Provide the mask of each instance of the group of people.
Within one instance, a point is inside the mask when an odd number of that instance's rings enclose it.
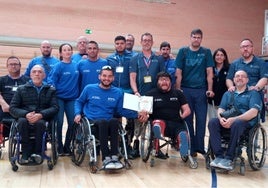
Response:
[[[51,56],[52,47],[49,41],[43,41],[40,48],[42,55],[32,59],[27,67],[24,75],[20,74],[21,64],[17,57],[9,57],[7,61],[8,75],[0,78],[0,89],[1,119],[5,116],[12,116],[19,119],[18,123],[22,134],[22,162],[27,163],[30,157],[39,160],[40,156],[40,139],[37,139],[35,151],[29,152],[28,145],[27,132],[24,128],[28,124],[43,124],[43,120],[54,118],[57,124],[58,155],[71,155],[70,147],[73,124],[80,122],[82,115],[86,116],[90,121],[95,123],[98,129],[96,137],[99,138],[103,164],[104,168],[122,168],[117,155],[118,141],[117,136],[119,119],[123,117],[127,118],[127,147],[129,158],[133,159],[139,156],[139,138],[136,137],[133,145],[134,130],[137,125],[137,120],[142,123],[156,119],[165,121],[166,126],[164,134],[179,142],[181,156],[186,156],[189,148],[191,156],[196,157],[198,153],[205,154],[205,146],[204,142],[208,111],[210,137],[212,148],[215,152],[216,158],[210,165],[230,169],[230,164],[233,159],[234,143],[248,126],[252,125],[252,121],[263,108],[263,95],[262,90],[267,83],[268,73],[267,65],[259,58],[253,54],[253,42],[249,39],[243,39],[240,44],[241,57],[230,64],[226,51],[222,48],[216,49],[212,56],[211,50],[202,46],[203,32],[199,29],[194,29],[190,34],[190,45],[179,49],[177,57],[173,58],[170,45],[167,41],[162,42],[158,53],[152,51],[153,37],[151,33],[142,33],[140,43],[142,48],[140,53],[133,50],[135,40],[133,35],[121,36],[116,36],[114,40],[115,52],[111,54],[105,59],[99,56],[99,47],[96,41],[89,41],[86,37],[82,36],[77,39],[77,53],[73,54],[73,47],[67,43],[60,45],[59,50],[60,59]],[[140,96],[146,95],[153,96],[153,111],[150,115],[147,111],[136,112],[122,108],[124,92]],[[231,135],[234,139],[225,157],[223,155],[219,143],[221,129],[231,129]],[[227,119],[220,117],[220,112],[227,110],[233,92],[235,104],[243,111],[243,115]],[[65,113],[68,125],[64,144],[62,138],[62,130]],[[156,123],[153,129],[155,136],[162,132],[161,127]],[[155,157],[166,159],[165,155],[159,150]],[[185,130],[183,120],[187,123],[189,131],[189,138]],[[32,94],[32,100],[25,94],[26,90]],[[108,135],[111,140],[111,148],[108,147]],[[41,134],[44,130],[40,128],[35,132]],[[236,124],[241,124],[245,125],[236,129]],[[187,139],[192,139],[189,147]],[[24,85],[17,89],[19,85]]]

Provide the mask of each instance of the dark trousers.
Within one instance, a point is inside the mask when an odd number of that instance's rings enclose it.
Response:
[[[100,148],[102,153],[102,157],[104,160],[106,156],[118,155],[118,133],[119,123],[117,119],[114,118],[110,120],[99,120],[95,121],[95,124],[98,128],[99,132]],[[109,137],[110,139],[110,143],[111,149],[109,149],[108,145]]]
[[[18,121],[18,127],[21,138],[22,150],[23,153],[29,155],[32,153],[41,154],[42,148],[42,141],[43,135],[45,131],[45,120],[40,120],[34,124],[33,125],[28,122],[26,118],[19,118]],[[32,131],[35,137],[35,141],[33,145],[31,144],[30,137]]]
[[[183,87],[183,92],[187,100],[191,110],[191,114],[187,117],[185,119],[187,123],[191,140],[191,154],[198,152],[204,154],[204,142],[206,126],[207,108],[207,103],[206,88],[195,89],[191,88],[187,88]],[[195,116],[195,126],[193,119]]]
[[[240,138],[246,129],[250,127],[249,123],[245,121],[239,120],[235,120],[233,124],[231,125],[230,129],[227,129],[222,127],[218,118],[213,118],[208,122],[208,127],[210,135],[210,141],[211,147],[216,157],[224,158],[228,159],[233,160],[235,156],[235,151]],[[224,157],[224,152],[221,146],[221,135],[224,131],[229,131],[230,133],[230,140],[228,146],[227,152],[226,153]]]

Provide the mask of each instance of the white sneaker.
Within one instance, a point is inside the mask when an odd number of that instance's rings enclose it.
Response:
[[[115,167],[115,169],[119,169],[123,168],[123,164],[119,161],[118,156],[114,155],[112,157],[112,162],[114,163]]]
[[[115,168],[116,169],[122,169],[124,167],[122,163],[118,161],[119,162],[114,162]]]
[[[223,159],[218,163],[218,167],[226,170],[233,170],[233,167],[232,160],[227,159]]]
[[[223,158],[216,157],[212,162],[211,160],[210,166],[213,167],[218,167],[218,165],[222,159]]]
[[[103,159],[103,164],[102,168],[105,169],[115,169],[116,167],[111,158],[107,156],[108,157],[105,157],[104,161]]]

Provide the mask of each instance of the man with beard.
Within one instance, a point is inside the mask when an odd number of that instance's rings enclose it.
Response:
[[[100,147],[102,155],[103,165],[103,169],[120,169],[124,166],[122,164],[118,158],[118,134],[119,122],[115,117],[121,116],[129,118],[138,118],[141,122],[145,122],[147,119],[147,112],[139,112],[139,113],[129,110],[123,109],[123,91],[116,87],[112,86],[112,82],[114,81],[114,72],[111,66],[103,66],[100,72],[99,77],[100,83],[96,84],[90,84],[85,87],[80,96],[75,103],[75,117],[74,122],[79,123],[81,119],[81,114],[83,114],[88,118],[90,122],[93,122],[97,130],[95,135],[100,141]],[[108,145],[109,137],[110,135],[110,150]]]
[[[214,64],[211,52],[211,50],[200,45],[202,41],[203,36],[203,32],[199,29],[194,29],[190,35],[190,47],[181,47],[176,58],[176,88],[182,90],[189,104],[191,111],[191,113],[186,119],[189,129],[191,140],[191,156],[196,157],[198,153],[205,154],[204,145],[204,140],[206,127],[207,105],[207,97],[213,97],[214,95],[212,86],[213,84],[213,68]],[[193,119],[195,116],[195,122]],[[194,121],[195,123],[195,128],[194,125]]]
[[[110,55],[107,57],[108,65],[110,65],[115,71],[114,76],[115,78],[112,84],[113,85],[120,88],[126,93],[133,93],[130,84],[129,67],[130,61],[132,57],[132,53],[126,50],[126,38],[123,36],[121,36],[120,35],[115,37],[114,42],[115,48],[115,52]],[[134,159],[135,157],[135,153],[132,149],[131,143],[134,135],[134,119],[127,119],[127,123],[125,128],[127,132],[126,136],[127,150],[128,155],[129,159]]]
[[[46,77],[44,79],[45,82],[47,82],[47,79],[50,75],[51,71],[55,65],[55,64],[59,62],[59,60],[51,55],[52,51],[52,46],[50,42],[46,40],[42,42],[40,48],[42,55],[34,58],[30,61],[25,71],[24,75],[30,77],[30,72],[33,66],[38,64],[43,66],[45,70]]]
[[[135,43],[135,39],[133,35],[131,34],[127,34],[125,38],[126,38],[126,50],[130,52],[132,55],[133,56],[137,54],[137,52],[132,50],[134,49],[133,48]]]
[[[78,69],[80,76],[80,81],[81,79],[80,86],[80,94],[87,84],[92,84],[99,83],[99,81],[98,77],[102,67],[106,65],[107,65],[107,60],[103,58],[99,57],[99,51],[100,51],[98,43],[95,41],[89,41],[87,45],[86,44],[87,57],[79,61],[78,65]]]
[[[157,76],[157,87],[149,91],[146,95],[153,96],[153,113],[149,116],[150,121],[152,121],[154,136],[159,139],[164,136],[169,137],[176,143],[180,143],[180,145],[177,145],[176,149],[179,149],[182,157],[187,156],[188,148],[189,148],[188,143],[188,136],[186,131],[186,127],[184,126],[183,119],[190,115],[191,111],[185,97],[181,91],[176,89],[172,88],[171,77],[169,73],[165,72],[160,72]],[[159,151],[157,147],[156,150],[157,150],[156,157]],[[167,159],[164,157],[161,159]]]
[[[165,41],[160,44],[160,53],[164,59],[165,62],[164,63],[165,71],[169,73],[172,79],[171,81],[172,83],[172,87],[175,87],[176,77],[175,75],[176,71],[175,59],[171,57],[171,47],[170,43],[169,43]]]

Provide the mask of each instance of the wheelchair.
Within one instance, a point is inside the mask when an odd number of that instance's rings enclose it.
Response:
[[[0,158],[1,160],[3,156],[2,154],[3,150],[1,149],[5,148],[5,142],[8,141],[10,130],[11,125],[14,120],[14,119],[10,117],[11,118],[3,118],[1,122],[0,123]]]
[[[78,124],[74,124],[73,137],[71,143],[72,161],[75,165],[79,166],[84,160],[86,154],[88,151],[89,159],[89,163],[90,171],[91,173],[95,173],[99,170],[106,170],[104,169],[100,169],[98,168],[97,159],[98,156],[100,151],[100,147],[99,149],[100,144],[99,140],[95,137],[96,129],[95,125],[89,121],[86,117],[82,117],[81,122]],[[124,158],[124,166],[127,170],[128,169],[132,166],[128,158],[126,147],[126,143],[125,138],[126,132],[123,128],[121,124],[119,124],[119,149],[118,147],[119,154],[119,158]]]
[[[46,122],[45,126],[45,132],[43,133],[42,140],[42,150],[41,155],[42,159],[40,163],[37,163],[32,161],[28,163],[24,164],[21,163],[20,160],[22,154],[21,141],[21,136],[19,132],[18,125],[16,120],[15,119],[12,123],[10,130],[9,139],[9,147],[8,152],[9,160],[12,166],[12,170],[16,172],[18,169],[18,165],[16,164],[27,166],[32,166],[41,165],[45,159],[46,161],[47,159],[47,165],[49,170],[52,170],[55,165],[56,165],[58,158],[57,147],[56,126],[57,126],[55,121],[51,120],[50,122]],[[34,131],[30,130],[30,143],[34,143],[35,139]]]
[[[240,169],[239,173],[242,175],[245,175],[245,159],[242,154],[243,154],[242,150],[246,150],[246,152],[249,164],[252,170],[256,171],[261,169],[264,166],[266,158],[267,150],[267,134],[263,126],[259,123],[256,124],[256,125],[250,128],[246,129],[240,138],[236,148],[234,161],[233,162],[234,168],[235,168],[238,162],[239,159],[240,161]],[[213,167],[210,167],[210,162],[215,159],[215,156],[212,149],[210,145],[210,141],[209,140],[208,150],[205,157],[206,161],[206,168],[209,169]],[[230,139],[230,135],[229,131],[227,131],[222,133],[221,140],[221,147],[226,151],[228,147],[228,144]],[[219,169],[223,172],[228,172],[228,170]]]
[[[146,123],[142,124],[141,131],[141,145],[140,149],[141,155],[142,160],[146,163],[149,159],[151,157],[150,161],[150,165],[152,168],[155,164],[155,159],[157,151],[166,146],[166,155],[168,158],[168,154],[169,146],[173,147],[177,149],[178,145],[177,141],[165,136],[160,139],[157,138],[156,139],[152,130],[152,126],[150,120]],[[195,169],[199,166],[198,165],[197,161],[193,159],[193,158],[190,154],[190,148],[191,144],[190,143],[190,139],[188,139],[188,149],[187,156],[181,156],[182,161],[186,163],[189,159],[189,164],[190,168]],[[186,128],[187,133],[189,133],[188,127],[185,121],[184,120],[184,125]],[[157,121],[165,123],[162,120],[155,120],[153,121]],[[158,142],[163,140],[163,143]]]

